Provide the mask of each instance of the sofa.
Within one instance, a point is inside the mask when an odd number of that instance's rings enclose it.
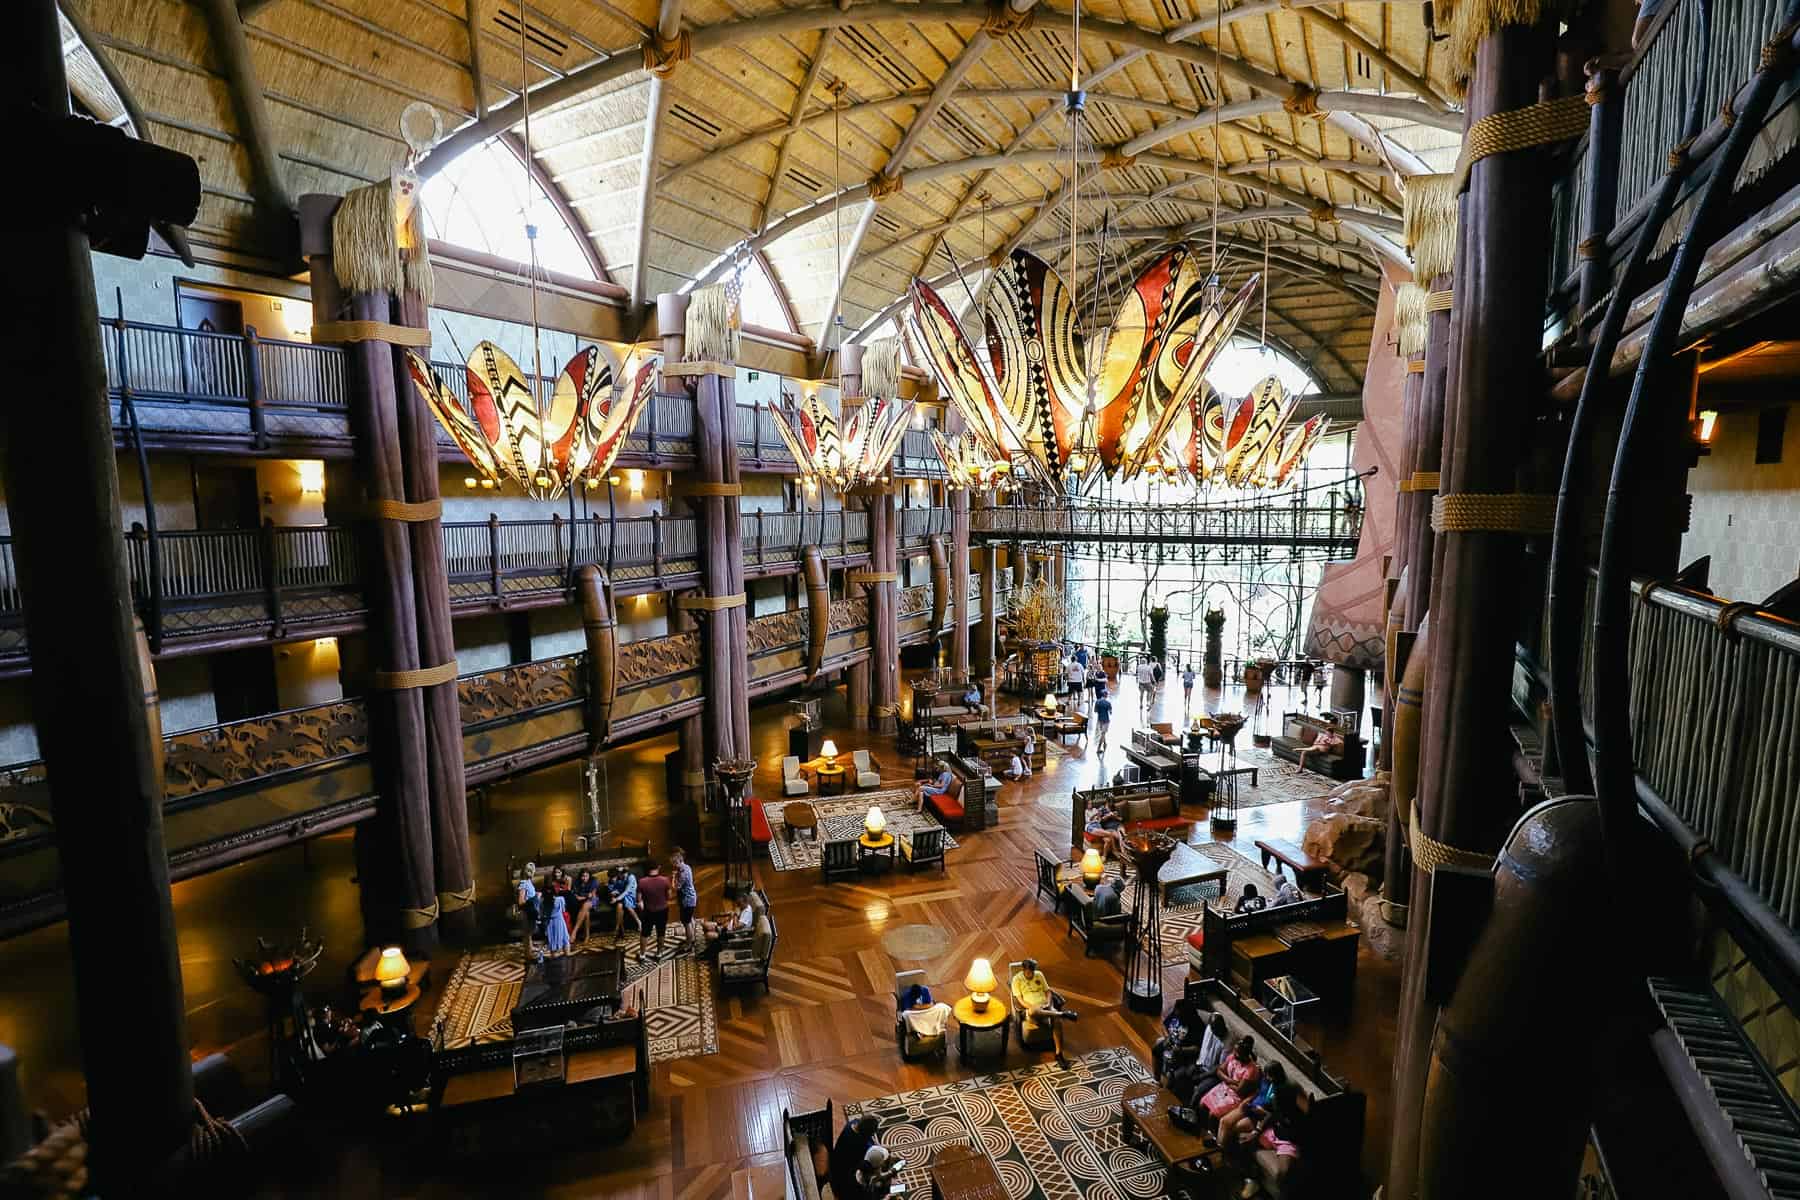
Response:
[[[944,826],[960,829],[964,827],[966,820],[966,811],[964,803],[964,779],[953,772],[948,792],[941,795],[927,795],[924,801],[925,806]]]
[[[787,1195],[802,1200],[819,1200],[826,1186],[833,1129],[833,1104],[829,1099],[823,1110],[791,1115],[785,1107],[782,1114],[788,1185]]]
[[[1131,915],[1123,910],[1104,917],[1095,916],[1095,899],[1082,882],[1070,883],[1065,892],[1063,903],[1068,907],[1068,932],[1080,934],[1084,940],[1086,957],[1108,952],[1115,946],[1123,943],[1131,932]]]
[[[1192,824],[1192,819],[1182,815],[1178,801],[1172,793],[1166,790],[1153,790],[1118,796],[1110,799],[1113,808],[1124,821],[1126,833],[1142,831],[1167,831]],[[1090,803],[1088,808],[1090,812],[1099,805]]]
[[[1366,761],[1366,746],[1358,731],[1309,714],[1291,712],[1284,715],[1282,734],[1271,739],[1271,751],[1276,757],[1337,780],[1347,780],[1362,777]],[[1322,740],[1342,742],[1322,751],[1311,749]]]
[[[1329,1073],[1313,1051],[1288,1039],[1272,1026],[1260,1006],[1249,1003],[1235,990],[1216,978],[1190,979],[1184,986],[1185,997],[1206,1010],[1223,1016],[1230,1030],[1229,1042],[1246,1035],[1252,1038],[1259,1063],[1282,1062],[1289,1080],[1307,1093],[1311,1101],[1306,1140],[1301,1146],[1301,1155],[1281,1194],[1285,1200],[1342,1196],[1361,1179],[1361,1154],[1367,1098]],[[1267,1179],[1258,1172],[1264,1196],[1274,1194]]]

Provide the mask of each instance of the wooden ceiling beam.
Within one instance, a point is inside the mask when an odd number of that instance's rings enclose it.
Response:
[[[286,182],[264,94],[249,53],[242,17],[233,0],[196,0],[207,24],[211,46],[228,87],[238,126],[238,138],[251,162],[252,190],[277,236],[286,241],[274,257],[287,259],[297,251],[296,210]]]
[[[795,134],[806,124],[804,114],[836,37],[836,29],[828,28],[822,32],[797,94],[786,124],[779,132],[779,145],[776,164],[756,224],[758,230],[767,228],[778,193],[790,163]],[[683,171],[685,167],[677,167],[663,178],[665,184]],[[752,139],[746,138],[734,144],[734,148]]]

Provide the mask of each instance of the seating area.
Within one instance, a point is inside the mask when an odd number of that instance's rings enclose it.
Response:
[[[1361,777],[1366,765],[1366,747],[1363,739],[1354,728],[1344,726],[1330,719],[1299,712],[1284,713],[1282,733],[1272,739],[1270,748],[1276,757],[1337,780],[1348,780]]]

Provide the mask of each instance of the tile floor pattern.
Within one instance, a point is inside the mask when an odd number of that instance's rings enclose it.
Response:
[[[845,1105],[845,1119],[868,1113],[880,1122],[879,1140],[909,1162],[902,1176],[914,1195],[931,1195],[928,1164],[939,1149],[969,1144],[991,1160],[1011,1200],[1125,1200],[1166,1195],[1165,1170],[1159,1159],[1123,1142],[1120,1098],[1127,1084],[1150,1078],[1149,1071],[1130,1051],[1112,1047],[1073,1058],[1067,1069],[1050,1062]]]

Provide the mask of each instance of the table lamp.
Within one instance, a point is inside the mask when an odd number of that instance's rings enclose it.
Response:
[[[1085,851],[1082,857],[1080,867],[1083,878],[1090,886],[1097,885],[1103,876],[1105,867],[1104,860],[1098,848],[1090,846]]]
[[[865,821],[865,827],[869,836],[876,839],[882,836],[885,826],[885,817],[879,805],[873,805],[868,811]]]
[[[1046,692],[1043,702],[1043,708],[1047,711],[1055,711],[1058,706],[1057,698],[1053,692]]]
[[[839,752],[832,739],[827,738],[823,741],[820,751],[821,757],[830,765],[836,765],[835,760]]]
[[[383,993],[390,996],[396,995],[404,991],[409,982],[410,966],[399,946],[388,946],[381,951],[375,969],[375,977]]]
[[[971,993],[972,1008],[977,1012],[985,1012],[992,992],[999,986],[988,958],[976,958],[964,982]]]

